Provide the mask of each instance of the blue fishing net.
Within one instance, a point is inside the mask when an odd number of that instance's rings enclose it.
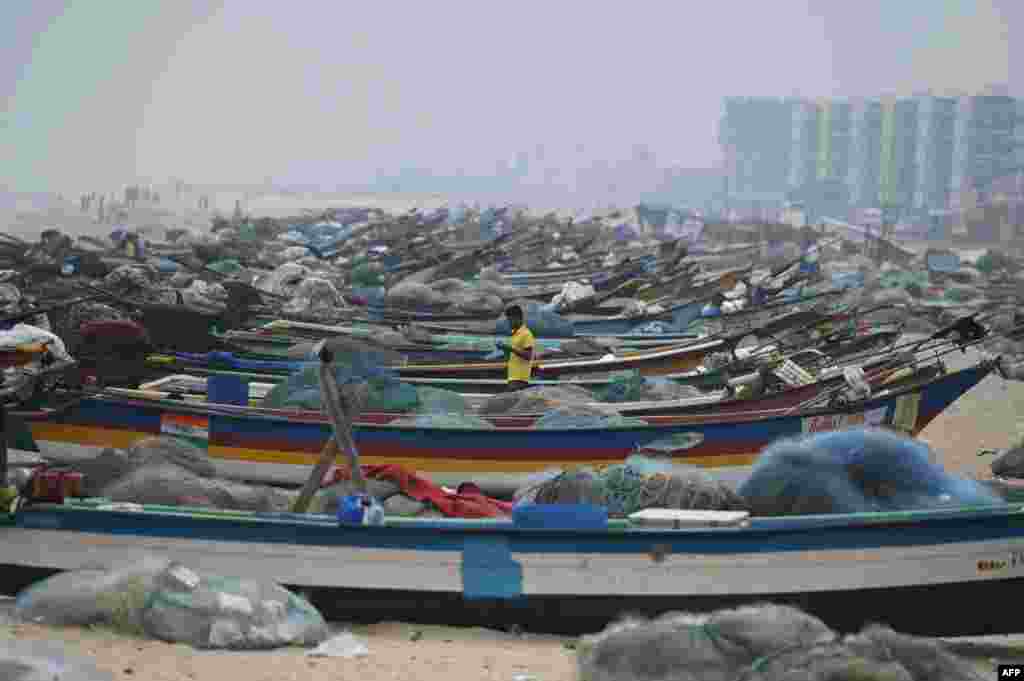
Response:
[[[858,428],[778,441],[766,448],[757,460],[750,476],[738,490],[754,515],[797,515],[894,511],[998,504],[1003,502],[977,482],[952,475],[931,460],[931,450],[925,443],[886,430]]]
[[[523,308],[526,326],[530,329],[535,337],[565,338],[574,336],[574,327],[573,323],[552,310],[534,301],[526,301],[517,303]],[[507,320],[503,317],[496,322],[495,335],[506,336],[510,334],[510,326]]]
[[[339,386],[365,382],[369,387],[368,400],[363,409],[369,411],[407,412],[415,409],[419,404],[419,397],[415,386],[401,382],[396,371],[390,367],[384,356],[372,351],[336,353],[332,366],[335,379]],[[319,381],[319,362],[307,361],[296,364],[299,368],[286,379],[274,387],[263,399],[262,406],[268,408],[298,407],[308,409],[319,409],[322,405]]]

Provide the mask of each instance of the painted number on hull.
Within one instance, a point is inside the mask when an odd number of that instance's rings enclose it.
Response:
[[[977,561],[977,571],[984,573],[989,573],[1002,571],[1008,569],[1024,569],[1024,551],[1012,551],[1006,559],[987,559]]]

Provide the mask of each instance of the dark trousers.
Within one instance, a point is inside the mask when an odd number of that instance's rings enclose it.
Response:
[[[506,392],[512,392],[524,389],[530,386],[527,381],[509,381],[507,385]]]

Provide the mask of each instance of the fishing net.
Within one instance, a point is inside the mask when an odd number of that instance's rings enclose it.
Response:
[[[357,407],[356,411],[376,411],[402,413],[415,409],[419,402],[415,387],[400,381],[397,372],[390,367],[385,354],[371,350],[336,352],[332,364],[335,380],[351,404]],[[318,363],[310,362],[273,387],[262,400],[262,407],[279,409],[284,408],[320,409],[322,405],[320,390]]]
[[[701,396],[700,390],[692,386],[684,385],[662,377],[644,377],[637,370],[615,374],[604,388],[595,389],[594,393],[596,398],[604,402],[614,403],[644,401],[657,401],[685,399]]]
[[[382,286],[384,282],[382,274],[382,266],[378,263],[365,263],[357,266],[352,269],[350,276],[350,284],[355,287],[368,288]]]
[[[23,621],[53,626],[77,626],[104,625],[139,634],[142,630],[141,611],[160,574],[169,567],[169,560],[145,555],[141,560],[115,562],[107,566],[58,573],[21,591],[16,598],[15,615]]]
[[[983,677],[974,664],[948,651],[940,641],[903,634],[879,625],[869,625],[858,634],[844,639],[845,646],[854,652],[877,663],[898,664],[914,679],[940,679],[952,681],[980,681]]]
[[[150,595],[142,615],[143,626],[149,635],[168,642],[185,643],[201,649],[270,649],[288,645],[317,645],[329,635],[328,627],[321,614],[304,599],[272,582],[242,579],[197,573],[181,565],[174,564],[158,576],[156,587]]]
[[[634,426],[646,426],[647,422],[638,418],[625,417],[616,413],[609,413],[608,408],[598,404],[576,404],[557,408],[544,414],[534,422],[533,428],[557,430],[562,429],[623,427]]]
[[[178,466],[170,464],[145,465],[130,472],[104,487],[98,495],[119,502],[175,506],[181,505],[210,507],[221,509],[266,512],[287,510],[287,498],[273,487],[246,484],[197,475]]]
[[[551,309],[534,301],[519,300],[515,302],[523,309],[526,325],[535,337],[562,338],[568,338],[574,336],[574,326],[572,321],[566,319]],[[511,330],[507,319],[503,317],[496,322],[494,335],[505,336],[510,334]]]
[[[460,393],[428,386],[416,386],[417,402],[416,410],[421,413],[436,413],[463,414],[469,410],[465,399]]]
[[[303,599],[272,582],[236,579],[196,572],[182,565],[160,558],[146,556],[131,561],[61,573],[35,584],[18,594],[14,613],[23,621],[52,625],[104,625],[135,635],[146,635],[174,643],[186,643],[198,648],[263,649],[291,645],[314,645],[327,638],[327,626],[319,612]]]
[[[922,442],[886,430],[858,428],[778,441],[766,448],[757,460],[750,476],[738,490],[755,515],[795,515],[894,511],[970,505],[988,505],[1001,503],[999,499],[978,482],[951,475],[933,462],[930,448]]]
[[[83,491],[86,496],[101,496],[105,487],[143,467],[171,466],[200,477],[214,477],[215,469],[204,451],[179,438],[167,437],[148,437],[137,441],[125,450],[106,449],[93,458],[77,461],[69,466],[72,470],[83,474]]]
[[[330,315],[335,313],[344,306],[342,299],[334,284],[323,278],[310,276],[304,279],[296,288],[293,298],[286,303],[283,308],[286,313],[295,314]]]
[[[534,386],[513,392],[497,394],[489,398],[480,408],[480,414],[529,414],[544,413],[550,409],[565,405],[588,404],[595,402],[595,396],[587,388],[564,384],[556,386]]]
[[[494,429],[494,425],[484,419],[472,414],[430,413],[404,417],[393,421],[394,424],[412,426],[423,428],[486,429]]]
[[[821,621],[791,607],[771,605],[758,605],[704,615],[672,612],[654,620],[631,618],[613,624],[597,635],[582,637],[577,658],[580,681],[734,681],[740,673],[762,658],[793,649],[804,649],[833,641],[836,635]]]
[[[940,642],[901,634],[881,626],[868,626],[858,634],[841,639],[820,620],[792,607],[762,604],[705,614],[671,613],[652,620],[630,618],[612,624],[599,634],[583,637],[578,648],[577,661],[580,681],[929,681],[936,678],[953,681],[979,681],[984,678],[974,664],[947,651]]]
[[[589,503],[606,506],[610,517],[623,517],[647,508],[689,509],[694,510],[745,510],[745,501],[726,484],[715,480],[699,470],[653,461],[644,457],[632,456],[623,464],[616,464],[597,470],[582,468],[558,473],[550,472],[516,493],[516,498],[540,504],[564,504]]]

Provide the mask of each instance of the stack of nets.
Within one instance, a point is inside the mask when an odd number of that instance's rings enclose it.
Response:
[[[696,387],[684,385],[663,377],[645,377],[635,370],[615,374],[605,387],[595,390],[595,395],[600,401],[614,403],[645,401],[656,401],[685,399],[700,396],[701,392]]]
[[[624,517],[641,510],[651,508],[708,510],[744,510],[746,504],[731,488],[698,470],[680,468],[650,472],[634,458],[623,464],[617,464],[597,470],[583,468],[562,472],[516,495],[521,502],[543,504],[592,504],[606,506],[610,517]]]

